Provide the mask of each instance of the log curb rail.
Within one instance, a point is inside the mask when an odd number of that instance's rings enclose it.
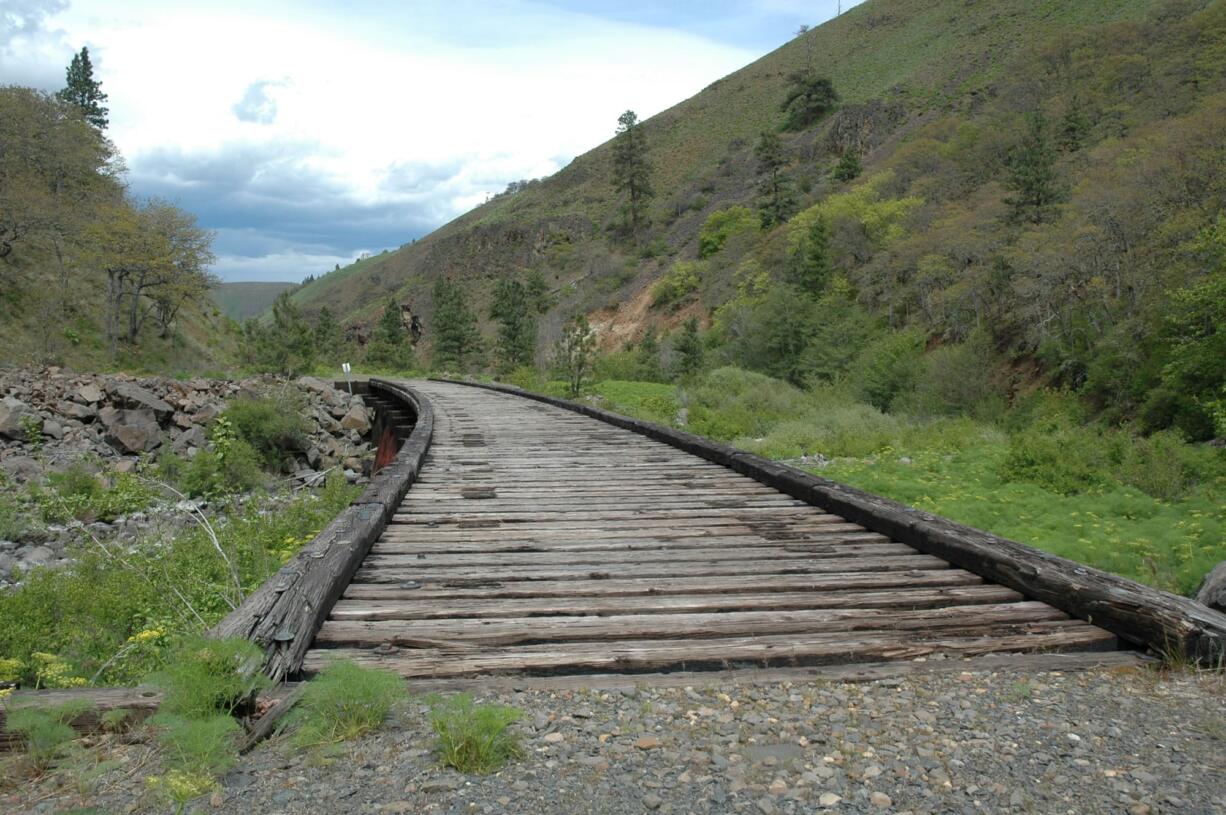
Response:
[[[433,381],[474,387],[533,400],[578,413],[645,436],[729,468],[791,496],[964,569],[1042,601],[1160,655],[1220,669],[1226,661],[1226,616],[1190,599],[1165,592],[858,489],[803,472],[744,451],[679,430],[628,417],[582,403],[531,392],[509,385],[432,377]]]
[[[416,423],[392,463],[373,476],[365,491],[276,573],[209,632],[216,638],[248,638],[265,650],[264,672],[277,683],[298,673],[306,653],[328,614],[404,499],[421,468],[433,436],[434,412],[427,398],[400,382],[373,378],[368,381],[371,390],[410,406],[416,414]]]

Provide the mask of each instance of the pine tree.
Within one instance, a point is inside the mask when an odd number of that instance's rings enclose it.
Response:
[[[660,361],[660,348],[655,327],[649,327],[640,342],[635,354],[636,377],[641,381],[656,382],[663,380]]]
[[[538,303],[531,300],[528,288],[516,277],[511,276],[500,279],[495,289],[489,316],[500,323],[497,350],[501,371],[506,372],[522,366],[532,365],[535,357],[537,328],[536,317]]]
[[[851,150],[847,150],[843,154],[835,168],[832,174],[835,179],[842,182],[847,182],[855,179],[862,173],[862,167],[858,154]]]
[[[647,202],[655,195],[650,180],[652,170],[647,158],[647,148],[643,132],[636,114],[631,110],[627,110],[618,118],[618,126],[613,144],[613,179],[615,188],[627,197],[626,208],[632,233],[637,237],[644,219]]]
[[[770,132],[763,132],[755,149],[760,177],[758,188],[758,207],[760,223],[764,230],[785,222],[796,211],[796,199],[791,182],[784,171],[786,164],[786,159],[782,142],[777,134]]]
[[[815,122],[835,107],[838,97],[830,78],[818,76],[811,68],[792,74],[789,78],[789,89],[781,108],[785,115],[784,130],[800,130]]]
[[[463,290],[449,279],[439,277],[433,288],[433,319],[434,347],[432,363],[435,369],[453,368],[463,372],[478,364],[483,350],[483,342],[477,326],[475,317],[467,305]]]
[[[685,378],[698,372],[702,366],[703,350],[699,336],[697,319],[692,317],[683,324],[681,333],[675,344],[674,349],[677,355],[676,371],[678,378]]]
[[[1005,199],[1011,210],[1011,216],[1014,221],[1026,221],[1037,224],[1047,219],[1055,205],[1067,199],[1068,191],[1058,176],[1056,165],[1058,154],[1049,136],[1045,116],[1037,111],[1027,117],[1027,131],[1020,142],[1011,152],[1006,163],[1008,173],[1004,185],[1016,194]]]
[[[343,351],[344,339],[340,324],[327,306],[323,306],[315,319],[314,336],[315,346],[320,357],[326,361],[334,364],[340,360],[339,358]]]
[[[1060,149],[1066,152],[1075,152],[1083,147],[1089,134],[1091,123],[1082,106],[1079,98],[1074,94],[1067,108],[1062,119],[1058,135],[1058,142]]]
[[[829,239],[829,231],[824,218],[819,216],[813,221],[796,250],[787,269],[787,282],[803,293],[814,298],[818,297],[824,292],[831,271]]]
[[[104,104],[108,99],[108,95],[101,91],[101,83],[93,78],[93,69],[87,48],[83,47],[79,53],[75,55],[66,71],[66,87],[56,94],[59,99],[80,109],[88,123],[100,131],[107,127],[109,110]]]

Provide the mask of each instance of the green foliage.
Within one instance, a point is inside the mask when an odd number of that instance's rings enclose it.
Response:
[[[865,401],[883,411],[888,411],[897,399],[906,393],[914,386],[922,360],[923,350],[923,337],[918,331],[910,330],[885,335],[869,343],[860,354],[853,365],[852,379],[861,398]]]
[[[906,233],[905,225],[908,218],[923,205],[924,200],[916,195],[899,198],[886,197],[886,190],[896,179],[891,171],[887,171],[870,177],[845,193],[836,193],[798,214],[791,222],[788,229],[789,240],[794,247],[804,242],[816,219],[824,219],[832,236],[831,253],[832,262],[861,262],[871,256],[873,252],[900,240]]]
[[[99,521],[109,522],[121,516],[145,509],[158,497],[158,491],[133,473],[116,473],[103,480],[87,463],[77,462],[62,471],[48,474],[46,490],[36,489],[31,491],[45,520],[60,523],[75,519],[86,522]]]
[[[1057,134],[1057,143],[1060,149],[1066,152],[1075,152],[1084,146],[1090,134],[1092,124],[1078,96],[1074,94],[1065,110]]]
[[[389,298],[385,305],[370,342],[365,349],[365,364],[375,369],[400,373],[414,369],[416,364],[408,333],[404,325],[400,307],[394,298]]]
[[[24,741],[26,755],[34,767],[41,770],[52,766],[65,752],[67,748],[77,737],[76,731],[71,727],[71,723],[91,710],[93,706],[87,701],[81,700],[48,707],[11,707],[7,709],[5,729],[7,733],[20,735]]]
[[[646,330],[635,351],[635,379],[648,382],[662,382],[664,378],[660,357],[661,351],[655,328],[651,326]]]
[[[652,168],[647,158],[647,147],[643,130],[634,111],[627,110],[618,118],[618,127],[613,142],[613,185],[617,191],[625,196],[625,210],[632,233],[637,235],[644,220],[647,203],[655,194],[651,180]]]
[[[703,346],[699,335],[697,318],[691,317],[683,323],[681,330],[673,345],[676,358],[674,368],[675,377],[684,378],[694,375],[702,368],[704,353]]]
[[[567,393],[570,398],[577,398],[589,380],[596,346],[596,337],[585,315],[581,313],[569,320],[562,330],[562,335],[557,344],[554,355],[554,364],[567,383]]]
[[[243,326],[242,352],[245,363],[254,370],[293,376],[309,371],[315,364],[317,350],[315,332],[292,297],[292,293],[287,290],[278,295],[272,306],[270,322],[265,323],[257,319],[247,320]]]
[[[1220,260],[1217,270],[1200,282],[1171,294],[1171,309],[1167,318],[1167,330],[1171,344],[1170,358],[1161,373],[1162,386],[1168,393],[1180,395],[1183,410],[1173,414],[1170,421],[1194,439],[1205,439],[1220,431],[1214,422],[1214,411],[1226,395],[1226,256]],[[1219,214],[1215,228],[1222,237],[1220,252],[1226,254],[1226,215]]]
[[[1058,153],[1050,138],[1046,121],[1040,110],[1027,115],[1025,135],[1008,155],[1005,186],[1015,194],[1005,199],[1011,210],[1013,220],[1039,224],[1050,218],[1054,207],[1068,198],[1067,187],[1060,177],[1056,167]]]
[[[255,399],[242,398],[231,401],[210,430],[211,439],[218,455],[224,459],[234,454],[235,448],[230,436],[251,446],[257,453],[265,469],[274,472],[281,470],[284,464],[296,452],[303,450],[307,440],[307,425],[300,411],[300,404],[293,398],[260,397]]]
[[[862,172],[862,165],[858,154],[851,150],[844,152],[839,161],[832,172],[832,177],[841,182],[849,182],[860,176]]]
[[[818,76],[814,71],[809,69],[794,73],[788,77],[789,86],[781,108],[785,115],[784,130],[802,130],[813,124],[834,108],[839,98],[831,80],[827,77]]]
[[[484,345],[473,314],[469,308],[463,289],[449,278],[441,277],[436,280],[433,289],[434,346],[432,364],[435,370],[454,369],[463,372],[479,364]]]
[[[652,307],[668,307],[676,310],[688,296],[697,291],[702,281],[705,265],[700,261],[677,261],[670,268],[652,287]]]
[[[292,730],[291,742],[299,748],[316,748],[358,738],[380,728],[393,708],[407,699],[407,689],[403,678],[393,672],[360,666],[350,661],[336,661],[328,665],[308,683],[302,697],[283,725]]]
[[[539,302],[530,297],[528,287],[516,276],[507,276],[499,279],[495,289],[490,309],[490,317],[500,323],[497,347],[500,371],[509,371],[522,366],[531,365],[535,357],[537,333],[536,316]]]
[[[218,498],[251,491],[264,485],[266,479],[259,456],[255,449],[245,441],[234,438],[220,446],[214,441],[214,449],[200,449],[193,458],[185,460],[172,453],[163,454],[158,463],[159,473],[163,479],[175,485],[188,496]]]
[[[962,344],[940,346],[921,359],[913,393],[903,395],[902,403],[906,412],[926,416],[972,416],[986,421],[1002,415],[1005,407],[1003,396],[993,380],[995,368],[987,338],[980,332]]]
[[[236,708],[246,704],[256,694],[272,683],[261,671],[264,658],[263,650],[249,640],[236,638],[223,640],[194,636],[185,639],[176,647],[162,670],[150,677],[150,681],[165,690],[160,712],[190,719],[206,719],[216,714],[232,714]]]
[[[739,334],[729,342],[728,350],[739,363],[749,368],[789,382],[795,385],[802,385],[808,377],[808,361],[805,354],[819,328],[818,307],[806,293],[790,285],[778,285],[770,288],[764,297],[745,308],[744,323]]]
[[[57,93],[57,98],[75,107],[89,124],[100,131],[107,127],[109,110],[104,104],[108,99],[108,95],[101,90],[101,83],[93,78],[93,68],[87,47],[82,47],[81,51],[74,55],[66,72],[66,87]]]
[[[496,704],[475,705],[469,694],[458,694],[446,699],[435,696],[429,699],[431,725],[438,737],[436,747],[440,762],[462,772],[484,774],[491,772],[522,753],[517,736],[509,727],[523,715],[514,708]]]
[[[610,410],[666,425],[674,425],[678,412],[677,388],[673,385],[653,382],[602,380],[593,385],[593,391],[606,401]]]
[[[819,215],[812,219],[808,227],[794,244],[793,253],[787,268],[786,280],[799,291],[815,298],[820,296],[824,291],[832,271],[829,229],[825,219]]]
[[[164,664],[175,642],[216,623],[233,608],[235,590],[232,574],[217,552],[219,546],[238,572],[245,593],[259,586],[356,496],[357,490],[339,477],[331,480],[319,495],[302,494],[275,508],[254,500],[240,511],[210,518],[218,543],[200,528],[190,528],[165,539],[155,533],[126,544],[121,551],[90,544],[72,552],[73,563],[60,569],[38,568],[24,575],[20,586],[0,594],[0,658],[19,662],[23,685],[84,683],[96,674],[101,684],[131,684]]]
[[[232,715],[225,713],[204,714],[192,717],[161,711],[149,720],[156,729],[158,743],[162,753],[163,764],[170,770],[196,778],[201,789],[193,789],[185,797],[191,799],[213,787],[205,779],[223,774],[237,763],[237,739],[243,729]],[[170,790],[172,799],[180,797]]]
[[[758,165],[757,206],[761,228],[767,229],[787,221],[796,210],[797,202],[792,183],[786,172],[787,160],[782,141],[778,135],[772,132],[762,132],[754,152]]]
[[[717,253],[723,249],[729,238],[737,234],[751,232],[757,228],[758,223],[750,209],[743,206],[733,206],[710,213],[699,232],[698,238],[699,258],[706,258]]]

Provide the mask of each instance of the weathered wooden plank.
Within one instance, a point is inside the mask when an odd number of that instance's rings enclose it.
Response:
[[[811,575],[751,575],[653,578],[641,577],[623,580],[499,581],[495,575],[483,584],[450,584],[437,580],[407,580],[383,582],[366,582],[358,575],[345,591],[344,597],[355,599],[442,601],[496,597],[509,598],[570,597],[574,598],[652,595],[736,593],[750,591],[761,592],[830,591],[885,588],[962,586],[982,584],[982,578],[964,570],[948,568],[944,563],[936,570],[910,570],[891,572],[846,572]]]
[[[163,693],[160,689],[147,686],[134,687],[57,689],[47,690],[19,690],[6,697],[0,698],[0,753],[22,747],[24,741],[21,736],[6,732],[7,715],[10,710],[26,707],[49,707],[72,703],[87,703],[90,708],[68,724],[81,733],[93,733],[102,730],[101,718],[104,713],[114,710],[130,710],[132,723],[138,723],[154,713],[161,704]]]
[[[817,534],[780,539],[753,535],[643,536],[621,537],[589,537],[583,534],[561,537],[542,537],[523,539],[438,540],[425,535],[420,538],[381,538],[372,549],[372,554],[393,554],[532,551],[549,552],[682,550],[709,547],[714,545],[752,549],[785,545],[798,551],[840,544],[862,545],[871,543],[890,544],[889,539],[876,533],[860,532],[843,532],[830,534]]]
[[[564,647],[542,646],[435,649],[313,649],[303,668],[308,671],[318,670],[332,658],[343,658],[396,671],[405,677],[438,677],[517,672],[575,672],[589,670],[645,671],[674,666],[728,666],[735,663],[786,664],[912,659],[940,653],[951,655],[977,655],[995,652],[1115,649],[1116,637],[1080,620],[1031,623],[1028,633],[1018,634],[1011,625],[998,630],[982,629],[973,636],[962,637],[922,631],[882,634],[795,634],[730,638],[567,643]]]
[[[888,591],[867,591],[857,590],[720,594],[647,595],[510,599],[495,597],[474,600],[451,599],[446,602],[413,599],[409,591],[388,600],[341,599],[332,609],[330,620],[357,621],[570,616],[589,615],[694,613],[747,610],[790,610],[812,608],[883,608],[906,609],[931,608],[940,606],[1015,602],[1024,599],[1019,593],[998,585],[973,585],[931,589],[894,588]]]
[[[317,634],[314,647],[376,647],[388,644],[405,648],[440,647],[451,644],[498,646],[551,642],[560,643],[601,640],[688,639],[829,632],[934,631],[945,629],[968,630],[1012,625],[1022,628],[1032,623],[1068,619],[1067,615],[1044,603],[1022,601],[987,605],[951,606],[916,610],[860,608],[714,612],[484,619],[346,621],[328,620]]]

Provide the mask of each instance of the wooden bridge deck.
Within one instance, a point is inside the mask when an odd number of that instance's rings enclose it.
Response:
[[[570,674],[868,662],[1011,652],[1100,651],[1118,647],[1113,634],[788,496],[756,481],[648,438],[562,409],[517,397],[452,384],[414,382],[436,410],[434,440],[419,479],[325,622],[306,657],[304,670],[318,670],[332,656],[348,657],[420,678],[466,678],[496,674]]]

